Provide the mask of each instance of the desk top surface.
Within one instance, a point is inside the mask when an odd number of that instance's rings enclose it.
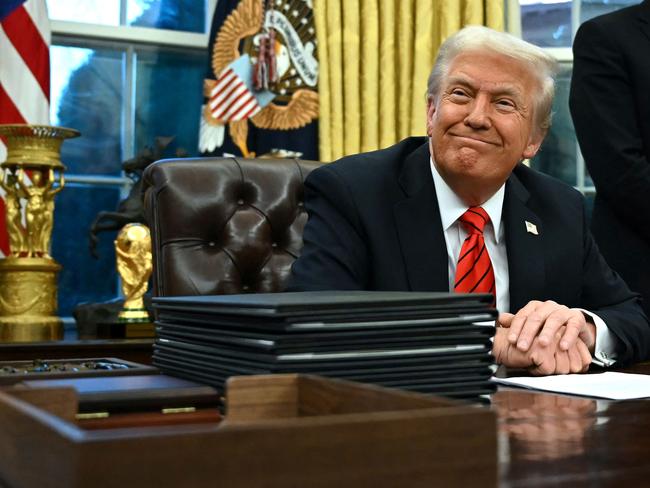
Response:
[[[613,401],[562,395],[511,388],[501,388],[493,397],[492,408],[498,413],[499,487],[596,486],[650,486],[650,400]],[[650,375],[650,363],[644,363],[624,371]]]
[[[535,487],[566,486],[577,487],[650,486],[650,400],[611,401],[500,387],[499,391],[492,395],[492,407],[498,415],[499,487]],[[145,359],[150,358],[151,344],[150,340],[97,341],[22,345],[2,344],[0,350],[4,359],[24,359],[23,355],[51,357],[53,348],[63,357],[74,357],[73,351],[84,357],[100,357],[110,343],[112,356],[122,357],[131,349],[137,349]],[[650,361],[624,371],[650,375]],[[129,358],[138,362],[149,362],[138,357]]]

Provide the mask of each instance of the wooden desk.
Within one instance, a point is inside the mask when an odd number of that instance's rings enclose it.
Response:
[[[590,487],[650,486],[650,400],[639,400],[618,402],[579,397],[571,397],[519,389],[501,388],[493,397],[493,408],[498,413],[499,487],[549,487],[553,486]],[[645,363],[624,371],[650,375],[650,363]]]
[[[498,442],[499,486],[504,488],[517,487],[589,487],[650,486],[650,400],[640,400],[620,402],[568,396],[510,388],[501,388],[492,398],[492,407],[498,417]],[[5,359],[22,359],[68,357],[98,357],[113,356],[148,364],[151,356],[151,340],[109,340],[103,341],[77,341],[35,344],[0,344],[0,358]],[[650,375],[650,362],[624,371]],[[467,456],[480,456],[481,452],[468,452]]]

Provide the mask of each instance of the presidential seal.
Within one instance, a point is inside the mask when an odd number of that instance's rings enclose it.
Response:
[[[213,151],[222,145],[226,124],[233,140],[245,157],[255,156],[247,148],[248,125],[249,121],[259,128],[275,130],[292,130],[305,126],[318,116],[318,65],[312,0],[242,0],[224,21],[215,39],[211,66],[215,78],[204,80],[204,91],[207,101],[203,109],[199,145],[202,152]]]

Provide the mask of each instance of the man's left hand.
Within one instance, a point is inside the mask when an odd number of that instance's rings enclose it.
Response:
[[[529,351],[523,353],[507,340],[508,328],[497,327],[492,352],[497,363],[512,368],[524,368],[534,375],[568,374],[585,372],[589,368],[592,358],[587,347],[581,339],[577,340],[574,346],[567,351],[560,351],[557,346],[565,330],[562,329],[556,333],[551,344],[547,346],[540,346],[539,341],[536,337]]]
[[[580,337],[593,355],[595,344],[595,325],[587,321],[581,310],[568,308],[553,301],[531,301],[515,314],[503,313],[499,315],[498,322],[501,326],[509,328],[508,341],[512,344],[516,344],[517,349],[523,352],[528,351],[536,338],[540,346],[545,347],[553,343],[557,332],[564,327],[564,331],[560,339],[559,346],[560,350],[567,351],[576,345],[576,340]]]

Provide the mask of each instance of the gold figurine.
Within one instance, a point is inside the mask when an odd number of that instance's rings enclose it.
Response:
[[[24,342],[63,339],[63,323],[57,315],[57,275],[61,267],[50,255],[50,246],[53,221],[55,195],[63,189],[64,183],[63,172],[65,168],[60,160],[60,150],[63,140],[80,135],[75,130],[49,126],[20,124],[0,125],[0,134],[7,146],[7,158],[0,166],[0,183],[5,193],[7,230],[9,237],[10,252],[4,259],[0,259],[0,342]],[[23,222],[23,203],[25,211],[25,226]]]
[[[23,168],[18,168],[16,178],[21,191],[20,195],[27,199],[26,211],[27,233],[27,255],[31,257],[38,256],[49,258],[49,253],[52,229],[53,227],[54,197],[64,186],[63,173],[59,174],[58,186],[54,187],[54,171],[50,167],[47,178],[44,182],[41,171],[34,171],[31,177],[32,183],[29,187],[25,184]]]
[[[120,322],[133,323],[150,323],[150,318],[144,306],[143,297],[147,290],[152,267],[151,239],[148,227],[142,224],[132,223],[124,226],[118,234],[115,244],[117,268],[122,281],[122,291],[125,298],[124,306],[118,317]]]
[[[49,254],[54,217],[54,195],[62,190],[65,184],[63,172],[59,172],[58,185],[54,186],[54,170],[50,168],[48,182],[49,187],[44,196],[43,225],[41,229],[40,247],[48,258]]]
[[[0,180],[0,184],[5,192],[6,222],[6,229],[9,237],[10,255],[17,257],[27,252],[25,230],[22,225],[22,218],[20,198],[24,197],[20,191],[16,189],[16,176],[12,174],[7,170],[2,176]]]

